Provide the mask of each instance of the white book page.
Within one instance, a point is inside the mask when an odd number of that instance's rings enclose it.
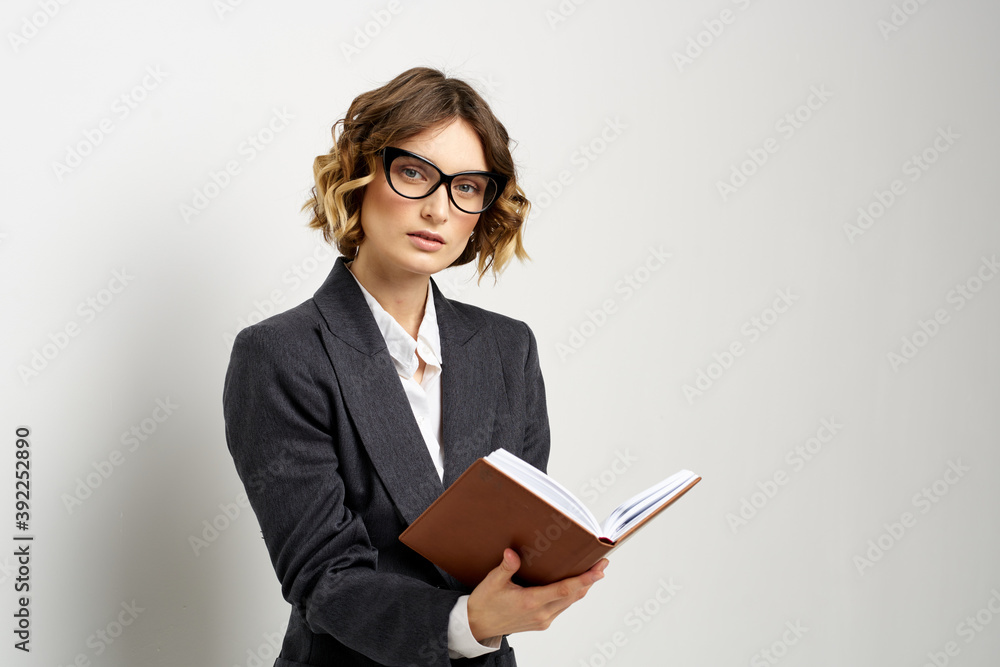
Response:
[[[486,457],[487,461],[545,500],[596,536],[601,537],[601,527],[597,519],[586,506],[561,484],[541,471],[514,455],[501,448],[496,450]]]
[[[605,535],[614,541],[636,524],[640,522],[665,504],[698,476],[689,470],[681,470],[668,478],[633,497],[618,507],[605,521],[601,528]]]

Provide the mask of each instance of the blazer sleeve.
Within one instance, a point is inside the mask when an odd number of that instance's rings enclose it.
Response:
[[[542,376],[536,340],[529,326],[522,323],[527,333],[527,349],[524,365],[525,425],[522,458],[543,472],[547,471],[547,465],[550,449],[550,435],[544,384]]]
[[[312,632],[327,633],[346,646],[388,666],[421,665],[450,665],[447,648],[448,617],[461,592],[437,588],[413,577],[378,571],[378,552],[371,543],[363,520],[345,505],[345,485],[340,473],[335,444],[331,393],[337,388],[320,374],[332,375],[319,341],[292,335],[266,322],[243,330],[236,338],[225,383],[223,400],[227,443],[258,520],[285,599],[299,610]]]

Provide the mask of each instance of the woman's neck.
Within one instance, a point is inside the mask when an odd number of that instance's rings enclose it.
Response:
[[[350,271],[386,312],[396,320],[415,340],[423,317],[427,294],[429,277],[417,274],[409,274],[404,276],[390,275],[370,263],[364,261],[360,256],[347,265]]]

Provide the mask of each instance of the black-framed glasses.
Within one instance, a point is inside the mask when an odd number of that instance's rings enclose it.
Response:
[[[430,196],[441,184],[446,184],[449,200],[461,211],[472,214],[484,212],[497,200],[506,186],[507,178],[497,173],[482,171],[466,171],[448,175],[427,159],[405,150],[393,147],[387,147],[381,150],[385,178],[394,192],[408,199],[420,199]]]

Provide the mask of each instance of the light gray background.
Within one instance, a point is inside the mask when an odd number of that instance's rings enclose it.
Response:
[[[133,2],[16,0],[4,3],[2,166],[6,214],[0,222],[3,440],[1,587],[5,664],[141,666],[269,666],[288,611],[226,448],[220,398],[232,337],[245,322],[309,299],[334,261],[299,210],[312,183],[311,160],[330,148],[330,127],[355,97],[414,65],[438,66],[477,85],[510,131],[525,190],[536,205],[525,228],[531,263],[511,266],[496,286],[457,269],[438,279],[448,295],[528,321],[538,338],[552,425],[551,471],[602,516],[627,497],[682,467],[696,470],[705,481],[614,556],[606,579],[548,630],[511,638],[524,665],[927,665],[993,665],[1000,650],[1000,538],[997,521],[1000,280],[993,280],[1000,244],[995,207],[1000,148],[996,3],[986,1],[672,2],[261,2]],[[13,650],[13,460],[16,425],[32,430],[32,653]],[[898,178],[893,203],[867,229],[850,230],[860,207],[877,210]],[[109,646],[95,633],[116,628],[123,604],[143,609]],[[112,472],[80,503],[66,504],[79,485],[110,464]],[[69,173],[57,173],[69,150],[96,144]],[[214,197],[187,222],[180,210],[207,189]],[[753,174],[724,198],[719,188],[736,168]],[[209,186],[230,160],[240,168],[223,189]],[[794,453],[820,434],[826,441],[808,461]],[[271,141],[251,158],[243,142],[257,134]],[[152,433],[136,447],[122,437],[134,426]],[[275,110],[293,118],[268,137]],[[934,163],[915,173],[908,161],[925,153]],[[88,314],[87,298],[106,300],[101,313]],[[901,364],[905,338],[920,345]],[[123,117],[121,95],[140,101]],[[729,360],[723,353],[736,341],[744,353]],[[35,353],[52,357],[28,374]],[[92,142],[103,118],[113,131]]]

